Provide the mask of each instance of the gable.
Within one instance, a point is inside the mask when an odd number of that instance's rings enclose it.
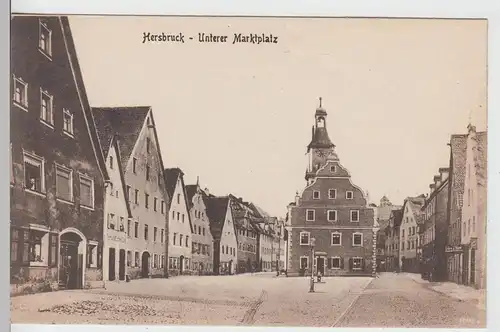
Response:
[[[120,154],[118,140],[114,139],[111,143],[111,147],[108,151],[106,161],[107,168],[110,179],[110,183],[113,187],[113,191],[111,195],[118,198],[124,205],[127,211],[129,219],[132,215],[130,203],[126,196],[126,184],[124,175],[122,167],[120,160]]]

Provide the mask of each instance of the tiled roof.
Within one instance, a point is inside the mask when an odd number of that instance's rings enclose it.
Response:
[[[391,213],[394,217],[394,226],[396,227],[400,226],[402,221],[403,215],[403,210],[401,209],[397,209],[399,210],[392,210]]]
[[[117,136],[120,144],[121,158],[121,162],[124,168],[130,158],[132,152],[145,121],[146,116],[150,110],[150,106],[136,106],[132,107],[93,107],[92,111],[96,125],[99,138],[104,154],[107,155],[113,135]]]
[[[452,175],[453,179],[452,190],[457,194],[459,202],[459,206],[461,209],[463,202],[463,197],[465,176],[466,162],[467,135],[452,135],[450,140],[452,159]]]
[[[214,239],[220,239],[227,211],[229,197],[221,197],[207,196],[206,199],[207,211],[207,215],[209,219],[211,232]]]
[[[331,142],[326,127],[319,127],[314,130],[314,133],[311,141],[308,146],[308,151],[312,148],[332,148],[336,146]]]
[[[193,205],[193,201],[192,203],[193,198],[197,191],[198,186],[196,185],[187,185],[185,186],[186,194],[186,198],[188,202],[188,206],[190,210],[191,209]]]
[[[175,191],[176,185],[180,175],[181,177],[183,174],[182,170],[179,168],[169,168],[164,170],[164,172],[166,187],[168,195],[173,199],[173,195]]]

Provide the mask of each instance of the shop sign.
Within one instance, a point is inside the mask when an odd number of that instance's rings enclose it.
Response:
[[[445,251],[446,253],[461,252],[463,251],[462,247],[460,246],[446,246]]]

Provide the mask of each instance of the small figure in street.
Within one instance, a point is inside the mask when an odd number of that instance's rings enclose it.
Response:
[[[321,271],[318,271],[317,276],[317,280],[318,284],[320,281],[321,283],[322,275]]]
[[[69,288],[72,275],[72,257],[70,256],[68,256],[68,258],[66,262],[65,270],[66,278],[66,288]]]

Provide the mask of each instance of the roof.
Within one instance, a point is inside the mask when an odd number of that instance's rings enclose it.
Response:
[[[401,209],[401,206],[389,205],[383,205],[385,206],[381,206],[377,207],[377,214],[379,221],[389,220],[391,213],[391,211],[397,209]]]
[[[193,204],[192,200],[198,189],[198,185],[187,185],[185,186],[186,194],[186,200],[188,201],[188,205],[189,209],[191,209],[193,205]]]
[[[176,185],[179,178],[179,177],[184,175],[181,169],[179,168],[169,168],[164,170],[164,173],[166,188],[168,195],[172,198],[175,191]]]
[[[464,187],[465,178],[466,160],[467,135],[452,135],[450,141],[451,148],[452,168],[452,190],[459,195],[457,197],[463,197]],[[463,198],[458,202],[461,209],[463,202]]]
[[[335,146],[331,141],[328,134],[326,127],[317,127],[314,131],[312,137],[312,139],[308,146],[308,151],[312,148],[334,148]]]
[[[223,227],[225,220],[229,199],[228,197],[222,197],[206,196],[207,214],[210,224],[210,228],[212,235],[215,239],[220,239]]]
[[[392,217],[393,215],[394,221],[394,226],[396,227],[400,226],[402,221],[403,215],[403,211],[402,209],[398,209],[396,210],[392,210],[391,213]]]
[[[123,107],[93,107],[92,111],[96,125],[99,138],[104,154],[107,155],[113,135],[115,135],[119,137],[121,156],[121,163],[125,169],[142,128],[147,115],[151,108],[148,106],[125,106]]]

